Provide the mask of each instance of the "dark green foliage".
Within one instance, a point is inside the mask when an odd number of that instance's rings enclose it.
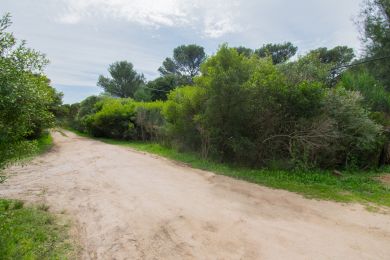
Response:
[[[112,78],[108,78],[100,75],[97,85],[103,88],[105,92],[113,96],[113,97],[128,98],[130,97],[133,98],[135,93],[144,83],[144,77],[142,74],[138,74],[133,68],[133,64],[127,61],[119,61],[121,62],[116,62],[110,65],[108,70]]]
[[[76,117],[79,111],[80,107],[80,103],[75,103],[70,105],[68,104],[61,105],[59,108],[58,107],[56,113],[57,125],[59,126],[77,128],[76,119]]]
[[[295,55],[298,49],[296,46],[295,46],[290,42],[284,42],[286,43],[278,44],[268,44],[256,50],[255,49],[255,54],[262,58],[268,57],[269,56],[271,57],[274,64],[278,64],[286,62],[288,60]]]
[[[389,57],[390,55],[390,0],[368,0],[361,14],[362,19],[360,23],[363,34],[362,37],[365,47],[365,56],[367,59],[384,57]],[[380,80],[387,90],[390,90],[390,57],[372,62],[366,64],[371,73],[379,80]]]
[[[390,113],[390,94],[378,80],[368,72],[368,70],[363,67],[359,68],[356,68],[353,70],[348,71],[342,75],[340,84],[342,84],[346,89],[358,91],[363,95],[365,106],[373,111],[379,112]]]
[[[162,76],[169,75],[175,75],[186,79],[187,83],[192,83],[192,79],[199,74],[200,69],[200,65],[205,61],[206,55],[203,47],[193,44],[188,45],[181,45],[174,49],[173,54],[173,58],[166,58],[163,63],[163,65],[158,69]]]
[[[254,54],[254,50],[251,49],[246,47],[241,46],[239,47],[235,47],[234,50],[235,48],[237,52],[241,55],[248,57],[252,56]]]
[[[210,136],[211,148],[211,152],[214,156],[223,160],[235,160],[240,161],[239,155],[244,155],[243,150],[252,145],[249,140],[242,132],[249,130],[243,125],[250,120],[250,116],[247,112],[247,107],[249,95],[247,89],[242,87],[250,78],[255,68],[256,57],[249,59],[241,55],[235,50],[223,45],[215,56],[211,57],[202,67],[202,76],[197,80],[198,85],[206,90],[207,94],[206,107],[203,120],[205,125],[206,131]]]
[[[151,95],[151,99],[152,101],[161,100],[166,100],[169,92],[179,86],[187,84],[187,80],[182,77],[172,74],[167,74],[167,75],[159,77],[153,81],[149,81],[147,85],[147,88],[149,88]]]
[[[152,100],[152,90],[144,85],[139,88],[138,88],[134,94],[134,99],[138,101],[140,101],[147,102]]]
[[[330,63],[336,66],[340,66],[345,65],[350,63],[355,56],[354,53],[353,49],[346,46],[337,46],[332,49],[328,49],[324,47],[313,50],[309,53],[315,53],[318,55],[320,62],[325,63]]]

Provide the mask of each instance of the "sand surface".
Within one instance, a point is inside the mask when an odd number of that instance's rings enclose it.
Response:
[[[271,189],[179,165],[168,160],[151,155],[77,136],[65,130],[66,137],[58,132],[52,133],[56,144],[51,151],[24,166],[14,166],[8,169],[9,178],[4,184],[0,184],[0,197],[16,198],[31,202],[46,203],[54,213],[65,212],[73,221],[73,230],[82,248],[80,259],[390,259],[390,215],[369,212],[363,206],[355,204],[344,205],[339,203],[306,199],[299,195],[285,191]]]

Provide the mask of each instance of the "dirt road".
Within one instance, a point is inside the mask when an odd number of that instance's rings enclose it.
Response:
[[[76,232],[82,247],[81,259],[390,259],[390,215],[369,212],[359,205],[344,205],[332,202],[310,200],[286,191],[274,190],[178,165],[168,160],[77,136],[69,132],[64,136],[56,132],[54,136],[55,146],[52,151],[36,159],[26,167],[16,166],[7,170],[11,175],[5,184],[0,184],[0,197],[17,198],[32,202],[43,202],[48,204],[53,212],[64,212],[73,218]]]

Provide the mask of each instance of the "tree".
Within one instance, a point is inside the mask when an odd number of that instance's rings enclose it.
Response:
[[[243,56],[249,57],[253,55],[254,54],[254,50],[251,49],[243,46],[241,46],[233,48],[237,50],[236,51],[241,55],[245,55]]]
[[[307,55],[301,56],[295,61],[282,64],[278,65],[279,69],[284,75],[287,79],[288,84],[292,86],[299,84],[304,81],[309,82],[320,82],[326,85],[330,85],[332,78],[330,72],[334,65],[330,63],[322,63],[318,52],[309,52]]]
[[[187,83],[183,78],[182,78],[172,74],[169,74],[164,76],[156,78],[156,79],[147,83],[147,87],[150,91],[151,96],[151,100],[155,101],[156,100],[166,100],[169,92],[179,86],[188,84]]]
[[[32,140],[40,135],[43,129],[50,127],[54,124],[54,117],[51,111],[55,110],[54,106],[60,103],[60,97],[50,85],[50,82],[47,77],[43,75],[43,68],[48,62],[44,55],[32,49],[26,47],[26,43],[23,40],[20,44],[12,34],[6,31],[11,24],[11,16],[7,14],[0,18],[0,169],[8,162],[25,154],[31,153],[37,148],[37,144]]]
[[[188,83],[192,83],[192,79],[199,74],[200,70],[200,66],[204,61],[206,59],[206,55],[203,47],[193,44],[189,45],[181,45],[174,49],[173,54],[173,58],[166,58],[162,65],[159,69],[159,71],[163,76],[171,74],[179,77],[183,77],[187,79]]]
[[[99,77],[97,85],[103,88],[105,92],[115,97],[125,98],[134,97],[134,93],[144,84],[144,77],[142,74],[138,74],[133,68],[133,64],[127,61],[120,61],[114,63],[110,65],[108,70],[112,78],[108,78],[101,75]]]
[[[332,49],[328,49],[325,47],[318,48],[309,52],[309,55],[314,55],[312,56],[317,57],[320,63],[328,65],[331,67],[330,72],[329,78],[327,83],[332,86],[338,83],[339,77],[345,70],[344,66],[350,64],[355,56],[353,49],[346,46],[337,46]]]
[[[284,42],[286,43],[278,44],[268,44],[256,50],[255,51],[255,55],[256,54],[260,57],[264,57],[271,56],[274,64],[284,63],[285,62],[295,55],[298,49],[296,46],[295,46],[290,42]]]
[[[319,48],[311,51],[311,53],[315,53],[318,54],[319,59],[322,63],[326,63],[327,64],[331,63],[336,66],[340,66],[345,65],[351,62],[354,57],[355,57],[353,49],[348,47],[349,46],[337,46],[332,49],[328,49],[325,47]]]
[[[374,58],[389,57],[390,55],[390,0],[368,0],[364,9],[362,10],[361,15],[363,18],[360,22],[361,27],[363,33],[362,38],[365,49],[365,57],[369,59]],[[390,90],[390,57],[373,62],[367,63],[367,66],[372,74],[376,76],[377,79],[381,80],[387,89]]]

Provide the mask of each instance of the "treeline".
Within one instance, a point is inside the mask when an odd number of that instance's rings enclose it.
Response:
[[[362,67],[335,76],[330,71],[336,64],[344,62],[345,52],[351,53],[350,49],[343,47],[342,55],[332,55],[333,51],[324,49],[313,51],[293,62],[283,62],[275,64],[273,57],[262,58],[255,54],[242,54],[236,49],[223,45],[214,56],[208,58],[200,67],[200,75],[194,78],[192,86],[183,86],[176,88],[168,94],[166,101],[143,102],[128,98],[116,98],[104,96],[90,97],[79,104],[70,106],[74,118],[71,123],[73,127],[99,137],[106,137],[131,140],[151,140],[161,142],[181,150],[189,150],[201,153],[203,157],[253,166],[308,167],[365,167],[378,165],[385,138],[383,128],[390,105],[390,97],[385,89]],[[348,62],[353,58],[350,54]]]
[[[332,49],[320,48],[312,51],[291,61],[297,50],[291,43],[269,44],[255,50],[243,47],[231,48],[225,44],[221,46],[215,55],[207,58],[202,47],[194,45],[180,46],[174,50],[173,57],[165,59],[159,70],[161,77],[146,83],[143,75],[136,72],[131,63],[124,61],[115,63],[108,68],[112,78],[100,76],[98,83],[105,91],[105,95],[89,97],[81,103],[63,107],[64,117],[72,127],[96,136],[132,140],[152,140],[183,150],[198,152],[205,158],[254,167],[266,167],[291,168],[299,167],[344,168],[361,168],[374,167],[389,162],[387,130],[390,124],[389,119],[390,106],[389,83],[386,76],[389,72],[388,59],[370,59],[386,55],[389,41],[389,6],[388,1],[375,0],[369,2],[361,22],[366,40],[366,55],[359,59],[355,59],[353,50],[345,46],[338,46]],[[377,64],[383,64],[379,70]]]
[[[44,130],[54,126],[55,119],[54,113],[61,103],[61,94],[56,92],[50,85],[50,81],[43,73],[43,68],[48,62],[44,55],[34,50],[27,47],[23,41],[19,43],[12,33],[6,31],[11,24],[10,15],[6,14],[0,20],[0,170],[9,162],[33,153],[37,150],[37,139],[42,135]]]

